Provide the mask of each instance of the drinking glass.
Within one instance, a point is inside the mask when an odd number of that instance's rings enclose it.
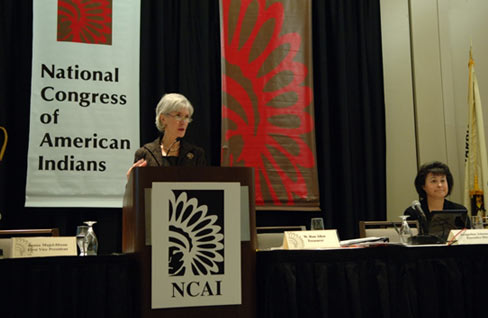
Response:
[[[408,224],[407,219],[410,216],[406,215],[400,215],[402,216],[398,216],[402,219],[402,222],[400,228],[398,232],[399,232],[400,240],[403,244],[407,244],[409,240],[412,236],[413,235],[411,230]]]
[[[86,221],[83,223],[87,224],[88,230],[87,229],[86,240],[86,255],[90,256],[93,255],[97,255],[98,247],[98,242],[97,238],[93,229],[93,225],[97,222],[95,221]]]
[[[471,225],[471,229],[482,229],[484,228],[483,224],[483,220],[481,216],[477,215],[470,217]]]
[[[324,230],[324,223],[323,218],[311,218],[311,230]]]
[[[77,245],[80,251],[79,256],[85,256],[87,255],[87,251],[86,246],[87,248],[86,241],[86,237],[88,233],[88,226],[86,225],[79,225],[81,226],[77,226],[76,235]]]

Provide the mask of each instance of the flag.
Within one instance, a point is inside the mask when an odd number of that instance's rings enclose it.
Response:
[[[485,216],[486,198],[485,194],[488,192],[488,165],[484,129],[482,109],[479,89],[474,68],[474,61],[472,57],[471,47],[470,50],[470,56],[468,66],[469,72],[468,95],[468,100],[469,114],[466,140],[465,169],[464,205],[467,207],[471,215],[478,215]]]

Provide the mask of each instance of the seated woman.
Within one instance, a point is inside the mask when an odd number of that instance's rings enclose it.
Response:
[[[428,223],[431,219],[431,211],[450,210],[467,210],[464,206],[445,199],[451,193],[453,186],[453,177],[447,165],[437,161],[433,162],[424,164],[420,168],[414,182],[418,195],[419,193],[421,207],[426,216]],[[408,215],[410,216],[409,220],[415,220],[420,219],[419,212],[410,206],[405,210],[404,215]]]
[[[205,166],[206,162],[205,153],[203,149],[183,140],[184,137],[194,111],[193,107],[187,98],[181,94],[173,93],[163,95],[156,108],[155,124],[161,135],[152,142],[146,144],[137,150],[135,154],[134,164],[130,168],[127,173],[128,178],[133,168],[137,167],[152,166],[159,166],[163,167],[174,166]]]

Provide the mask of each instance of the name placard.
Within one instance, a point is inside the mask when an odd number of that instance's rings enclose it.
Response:
[[[333,229],[333,230],[301,231],[285,231],[284,234],[283,249],[313,249],[336,248],[340,248],[340,245],[337,234],[337,230]]]
[[[14,258],[31,257],[68,256],[77,256],[76,237],[11,237],[10,257]]]
[[[448,243],[454,239],[453,245],[458,245],[481,244],[488,244],[488,229],[472,229],[468,230],[451,230],[448,239]]]

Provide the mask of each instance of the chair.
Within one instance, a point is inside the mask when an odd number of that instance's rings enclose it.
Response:
[[[36,236],[59,236],[59,229],[57,228],[51,228],[47,229],[28,229],[6,230],[0,230],[0,238],[20,237],[31,236],[29,237]]]
[[[396,222],[388,221],[359,221],[359,228],[360,238],[371,237],[387,237],[389,240],[389,242],[400,242],[399,236],[395,229],[395,225],[399,229],[402,223],[401,221]],[[418,234],[419,225],[418,221],[407,221],[411,229],[414,236]]]
[[[278,248],[282,246],[284,234],[285,231],[301,231],[306,230],[306,226],[303,225],[299,226],[276,226],[260,227],[256,227],[257,235],[257,246],[258,250],[262,250],[274,248]]]
[[[27,229],[5,230],[0,230],[0,258],[7,257],[11,257],[11,249],[10,238],[15,237],[28,237],[51,236],[59,236],[59,228],[49,228],[47,229]]]

